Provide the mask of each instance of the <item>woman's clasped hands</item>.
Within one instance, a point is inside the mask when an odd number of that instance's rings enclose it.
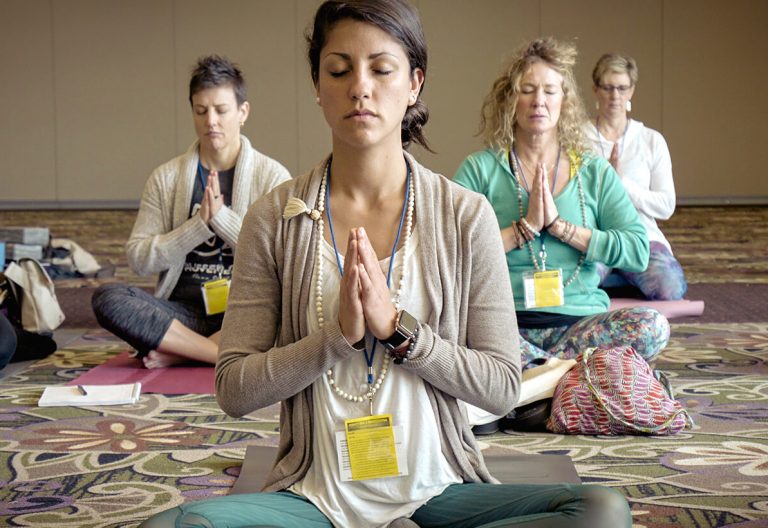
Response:
[[[545,165],[542,163],[537,166],[536,174],[532,181],[527,214],[525,218],[530,227],[540,232],[551,226],[558,216],[558,212],[550,186]]]
[[[212,169],[208,177],[207,182],[201,202],[199,212],[200,218],[208,225],[211,220],[218,212],[224,204],[223,197],[221,193],[218,172]]]
[[[339,311],[338,317],[342,333],[350,344],[356,344],[365,337],[366,327],[377,339],[386,339],[394,333],[397,312],[392,301],[386,278],[379,265],[377,256],[363,227],[350,229],[344,266],[344,272],[340,282]]]

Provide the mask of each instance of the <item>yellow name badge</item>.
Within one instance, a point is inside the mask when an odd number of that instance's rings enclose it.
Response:
[[[345,425],[346,441],[352,480],[364,480],[378,478],[398,476],[399,472],[391,414],[386,414],[346,420]]]
[[[559,306],[564,305],[564,297],[562,276],[562,272],[559,268],[555,270],[532,272],[524,272],[523,277],[525,300],[526,309]]]
[[[207,316],[221,313],[226,310],[228,297],[230,286],[230,279],[219,279],[202,283],[201,288]]]

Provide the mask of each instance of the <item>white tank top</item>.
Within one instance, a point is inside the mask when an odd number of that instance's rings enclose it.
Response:
[[[442,493],[446,487],[461,480],[442,454],[437,422],[422,379],[390,362],[389,372],[374,398],[374,414],[392,414],[395,426],[402,425],[404,446],[407,456],[407,476],[345,482],[341,480],[337,459],[336,432],[343,431],[345,419],[367,416],[370,410],[368,401],[357,403],[344,400],[332,390],[324,374],[313,383],[314,420],[313,443],[313,461],[305,477],[289,490],[306,497],[338,527],[383,527],[399,517],[408,517],[431,498]],[[432,308],[426,305],[427,301],[420,263],[416,255],[418,237],[415,231],[405,251],[408,264],[400,305],[420,321],[426,321]],[[360,352],[334,366],[334,377],[339,387],[348,393],[357,395],[367,393],[367,367],[364,354]],[[323,295],[325,320],[335,320],[338,313],[338,294],[340,278],[333,247],[325,242],[323,249],[324,266]],[[390,283],[392,292],[399,284],[403,260],[400,249],[396,255]],[[309,332],[319,329],[313,298],[307,309]],[[384,347],[379,343],[374,354],[374,376],[378,376],[384,355]],[[387,273],[389,262],[389,258],[380,262],[383,272]],[[311,283],[316,284],[317,265]],[[371,335],[366,338],[370,351]]]

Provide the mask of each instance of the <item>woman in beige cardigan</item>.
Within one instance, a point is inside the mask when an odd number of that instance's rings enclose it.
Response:
[[[319,7],[309,45],[309,58],[319,104],[333,134],[333,154],[308,173],[262,197],[247,214],[235,264],[231,299],[223,329],[216,381],[217,400],[226,412],[236,417],[281,401],[280,448],[263,493],[235,495],[184,504],[156,515],[142,525],[146,528],[173,526],[283,527],[478,526],[513,518],[521,526],[561,526],[566,519],[574,526],[629,526],[629,514],[623,497],[603,487],[558,485],[522,486],[493,484],[459,399],[501,415],[509,411],[518,399],[521,377],[513,299],[498,228],[491,208],[481,195],[465,190],[419,164],[405,149],[412,141],[426,146],[422,130],[428,115],[420,98],[427,62],[425,43],[416,11],[403,0],[331,0]]]
[[[128,264],[139,275],[160,274],[154,296],[135,286],[112,284],[99,287],[92,300],[93,309],[101,325],[126,341],[136,349],[148,368],[165,367],[191,360],[215,363],[218,351],[218,338],[223,316],[222,307],[204,299],[203,285],[222,285],[224,292],[229,277],[243,217],[251,203],[290,176],[283,166],[252,148],[247,138],[239,133],[249,114],[244,78],[239,69],[224,57],[210,56],[199,59],[190,81],[189,96],[197,139],[186,153],[160,166],[153,172],[145,186],[138,215],[127,245]]]

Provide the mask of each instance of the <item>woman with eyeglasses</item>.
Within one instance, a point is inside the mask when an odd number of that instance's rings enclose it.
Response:
[[[638,78],[638,68],[633,57],[612,53],[601,56],[592,73],[597,114],[584,130],[596,153],[608,159],[617,172],[633,205],[637,209],[650,241],[650,257],[647,269],[639,272],[618,268],[613,269],[614,275],[609,276],[612,270],[606,266],[599,266],[604,286],[628,283],[638,288],[646,298],[653,300],[680,300],[686,292],[687,285],[682,267],[672,254],[671,246],[655,221],[669,219],[675,210],[676,200],[670,154],[665,139],[658,131],[648,128],[642,122],[628,118]]]
[[[611,164],[590,152],[582,131],[587,119],[573,74],[577,51],[574,46],[547,37],[525,44],[495,83],[482,108],[482,130],[487,149],[469,155],[457,170],[454,181],[486,196],[495,211],[506,254],[508,277],[513,287],[523,366],[535,364],[543,358],[572,359],[588,347],[630,345],[649,362],[666,346],[670,330],[668,320],[655,309],[638,307],[609,311],[609,296],[599,287],[598,264],[640,272],[647,266],[649,247],[645,229]]]

